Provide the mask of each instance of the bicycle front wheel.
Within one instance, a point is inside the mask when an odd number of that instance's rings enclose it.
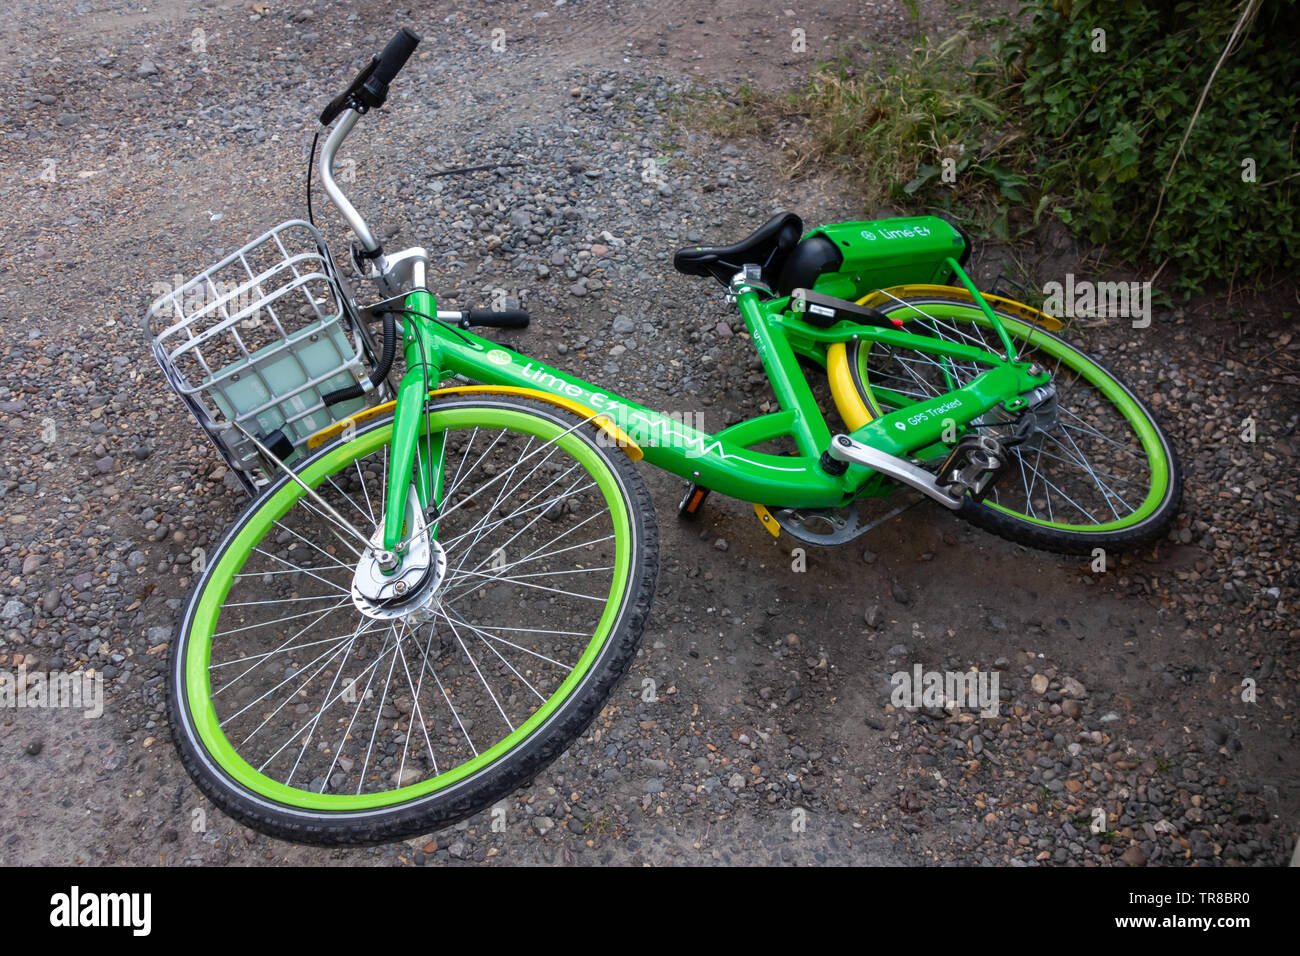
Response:
[[[1065,553],[1088,553],[1095,548],[1131,549],[1156,539],[1166,531],[1177,512],[1182,490],[1182,473],[1171,442],[1151,411],[1116,375],[1067,341],[1010,312],[994,308],[1023,360],[1037,362],[1052,373],[1053,396],[1038,409],[1033,429],[1026,431],[1016,416],[996,409],[972,423],[972,430],[1001,439],[1012,457],[1009,465],[982,503],[967,497],[959,514],[973,523],[1018,543]],[[942,358],[918,349],[896,349],[879,342],[850,342],[847,357],[853,388],[870,415],[879,416],[945,393],[987,370],[982,364]],[[883,312],[903,320],[908,331],[945,341],[969,344],[1000,354],[1001,342],[986,315],[974,303],[938,296],[925,296],[871,303]]]
[[[586,728],[635,656],[653,596],[657,567],[657,532],[649,493],[626,455],[589,424],[545,402],[478,396],[431,403],[415,467],[439,471],[445,488],[441,509],[426,516],[436,530],[437,570],[409,589],[409,600],[383,603],[358,600],[355,583],[367,550],[289,476],[283,475],[250,506],[211,557],[185,605],[172,650],[168,708],[182,761],[204,792],[228,814],[270,835],[309,844],[357,844],[386,842],[444,827],[506,796],[566,749]],[[296,474],[354,528],[372,535],[382,517],[393,429],[391,416],[325,449],[300,466]]]

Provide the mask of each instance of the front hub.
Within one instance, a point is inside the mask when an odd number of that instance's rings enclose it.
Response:
[[[384,530],[382,526],[371,536],[370,544],[357,563],[350,594],[354,606],[365,616],[376,619],[387,620],[405,617],[429,604],[445,576],[447,565],[446,553],[440,542],[430,536],[420,508],[414,504],[415,496],[413,488],[408,502],[406,527],[412,532],[404,548],[398,555],[383,548]]]
[[[378,546],[368,549],[357,565],[351,590],[352,603],[366,617],[385,620],[405,617],[429,604],[445,577],[447,566],[446,553],[440,542],[423,534],[411,543],[397,570],[391,573],[384,573],[379,560],[380,550]]]

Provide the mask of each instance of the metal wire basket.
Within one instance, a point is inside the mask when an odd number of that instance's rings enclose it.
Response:
[[[362,380],[376,361],[370,334],[354,312],[320,232],[305,221],[293,220],[280,224],[153,303],[143,322],[151,349],[166,378],[250,494],[268,481],[274,466],[233,423],[239,424],[289,465],[294,462],[307,437],[366,405],[364,398],[326,407],[321,395]]]

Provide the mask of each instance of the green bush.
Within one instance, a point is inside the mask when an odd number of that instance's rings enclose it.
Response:
[[[806,116],[811,140],[795,167],[833,159],[857,173],[868,206],[889,200],[911,209],[939,209],[1004,239],[1013,231],[1007,223],[1035,223],[1054,213],[1077,234],[1106,245],[1113,258],[1176,266],[1178,291],[1192,293],[1211,280],[1245,282],[1296,266],[1300,244],[1300,158],[1296,157],[1300,95],[1299,0],[1263,0],[1212,81],[1189,135],[1187,127],[1247,0],[1148,0],[1028,0],[1016,26],[1007,18],[960,17],[969,28],[880,71],[865,69],[851,58],[822,67],[793,101],[735,102],[732,112],[750,125],[776,114]],[[945,180],[944,161],[957,175]]]
[[[1120,257],[1177,265],[1182,292],[1194,291],[1210,280],[1247,280],[1274,269],[1292,269],[1300,256],[1300,161],[1297,157],[1297,116],[1300,112],[1300,49],[1295,26],[1300,10],[1296,0],[1266,0],[1217,72],[1171,176],[1165,182],[1203,91],[1246,4],[1239,2],[1127,2],[1100,0],[1064,4],[1033,0],[1031,18],[1003,51],[1018,120],[1038,147],[1028,179],[1040,187],[1039,209],[1050,208],[1078,234],[1105,245]]]

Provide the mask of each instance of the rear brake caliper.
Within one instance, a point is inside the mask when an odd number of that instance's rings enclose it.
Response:
[[[1050,434],[1057,427],[1059,416],[1059,404],[1055,382],[1048,382],[1019,397],[1012,403],[1005,406],[1008,413],[1016,416],[1011,435],[1006,438],[1007,444],[1020,445],[1032,441],[1040,435]]]

